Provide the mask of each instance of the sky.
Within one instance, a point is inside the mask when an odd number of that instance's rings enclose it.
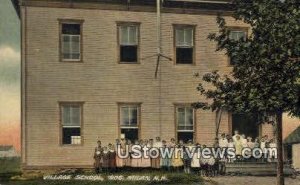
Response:
[[[18,151],[20,148],[20,21],[12,5],[10,0],[0,0],[0,144],[14,145]]]

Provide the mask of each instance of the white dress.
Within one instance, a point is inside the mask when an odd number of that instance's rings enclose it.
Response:
[[[196,152],[194,152],[191,163],[191,167],[194,168],[200,168],[200,163],[201,157],[200,159],[201,155],[201,152],[200,155]]]

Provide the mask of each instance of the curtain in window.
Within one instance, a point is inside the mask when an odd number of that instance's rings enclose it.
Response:
[[[62,24],[62,49],[63,59],[71,59],[79,60],[80,58],[80,24]]]
[[[124,126],[128,126],[133,127],[137,126],[138,118],[138,109],[137,107],[129,106],[127,107],[121,107],[121,115],[122,113],[121,120],[122,118],[121,123],[121,125]]]
[[[175,34],[176,40],[176,46],[179,47],[192,47],[193,45],[193,28],[189,27],[184,27],[182,28],[176,28],[176,36]]]
[[[129,26],[125,25],[127,26],[120,26],[120,34],[119,32],[120,38],[120,45],[126,45],[133,46],[138,44],[137,33],[137,26]]]
[[[63,106],[62,117],[63,118],[62,123],[63,126],[80,126],[80,116],[81,114],[80,107],[76,106]]]
[[[180,131],[193,131],[193,124],[194,120],[193,115],[193,109],[189,107],[178,107],[177,110],[177,130]]]

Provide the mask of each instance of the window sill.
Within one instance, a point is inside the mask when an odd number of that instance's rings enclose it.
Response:
[[[197,64],[193,63],[175,63],[175,66],[195,66]]]
[[[60,144],[60,147],[81,147],[84,145],[82,144]]]
[[[117,62],[120,64],[140,64],[140,62]]]
[[[62,60],[59,62],[64,63],[83,63],[83,61],[81,60]]]

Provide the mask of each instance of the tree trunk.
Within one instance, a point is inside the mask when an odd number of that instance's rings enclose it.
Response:
[[[278,112],[276,116],[277,128],[277,138],[276,136],[277,142],[277,156],[278,160],[277,165],[277,185],[284,185],[284,181],[283,166],[283,151],[282,134],[282,112]]]

